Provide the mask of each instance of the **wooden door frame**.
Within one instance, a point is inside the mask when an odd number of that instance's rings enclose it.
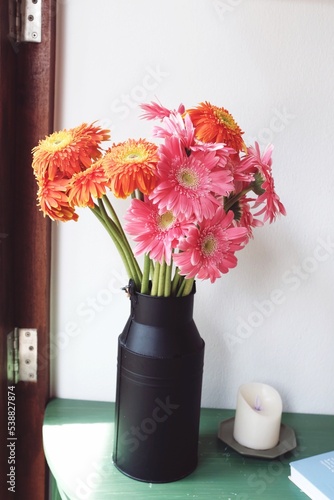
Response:
[[[42,445],[42,428],[45,406],[49,398],[49,335],[51,224],[36,207],[36,185],[31,166],[31,149],[46,135],[53,131],[54,107],[56,0],[42,0],[42,42],[16,44],[8,38],[8,0],[0,0],[1,12],[1,30],[0,64],[1,78],[0,90],[1,100],[1,122],[0,135],[2,163],[0,193],[3,197],[0,232],[7,235],[1,243],[1,311],[0,324],[1,346],[1,378],[0,383],[1,411],[0,419],[1,443],[7,442],[7,403],[6,354],[5,350],[7,334],[15,327],[24,328],[36,328],[38,332],[38,367],[37,382],[18,382],[15,389],[15,496],[8,489],[8,448],[3,447],[1,453],[1,499],[22,498],[29,500],[45,500],[48,496],[48,473]]]

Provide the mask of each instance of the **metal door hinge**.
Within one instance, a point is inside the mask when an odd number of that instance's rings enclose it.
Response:
[[[30,328],[15,328],[14,331],[9,333],[7,337],[7,379],[9,383],[16,383],[20,381],[27,382],[37,382],[37,330]]]
[[[41,43],[42,10],[42,0],[9,0],[9,36],[15,43],[28,42]]]

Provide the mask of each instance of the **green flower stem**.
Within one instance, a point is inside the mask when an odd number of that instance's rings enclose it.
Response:
[[[141,276],[138,275],[136,267],[134,264],[134,260],[131,255],[124,246],[124,240],[117,227],[115,223],[111,219],[108,215],[105,209],[103,202],[99,198],[99,205],[91,209],[103,225],[112,239],[115,245],[118,252],[121,257],[125,267],[128,277],[133,279],[138,290],[140,289]]]
[[[185,287],[185,280],[186,282],[185,278],[181,283],[176,294],[176,297],[180,297],[183,296],[183,291]]]
[[[178,297],[189,295],[189,294],[192,290],[194,281],[194,278],[189,278],[191,279],[184,279],[178,291],[177,296]]]
[[[131,277],[131,270],[125,255],[122,248],[119,244],[118,240],[115,234],[115,232],[116,228],[112,228],[111,220],[108,224],[103,217],[98,206],[96,206],[93,208],[90,207],[91,210],[98,219],[100,222],[104,227],[113,241],[116,247],[116,248],[120,255],[124,264],[129,278]]]
[[[145,294],[149,294],[149,281],[151,266],[151,260],[148,254],[145,254],[144,259],[144,264],[142,281],[141,288],[141,293]]]
[[[160,266],[159,278],[158,289],[158,296],[164,296],[165,281],[166,275],[166,268],[167,266],[165,260]]]
[[[136,189],[135,194],[135,196],[134,197],[142,201],[144,200],[144,196],[142,192],[140,190]]]
[[[194,278],[189,278],[191,279],[185,279],[183,285],[184,283],[183,290],[182,296],[185,296],[190,294],[193,288],[194,280]]]
[[[123,231],[122,227],[116,212],[113,207],[107,195],[103,195],[102,199],[101,200],[106,207],[112,219],[120,231]]]
[[[136,269],[136,273],[141,281],[142,274],[141,270],[137,261],[133,253],[133,251],[130,245],[126,235],[120,222],[116,212],[113,207],[107,195],[103,195],[102,203],[106,205],[110,215],[113,221],[116,225],[126,247],[126,251],[129,255],[133,262],[133,264]]]
[[[241,192],[233,196],[227,200],[224,204],[224,209],[226,213],[232,208],[232,207],[239,199],[253,189],[249,187],[244,189]]]
[[[172,283],[172,288],[171,292],[173,296],[176,296],[177,294],[178,287],[182,278],[179,273],[179,269],[178,266],[175,270],[174,277]]]
[[[150,260],[150,276],[152,281],[153,279],[154,271],[155,267],[153,262],[151,258]]]
[[[160,270],[160,263],[158,262],[156,262],[152,279],[152,285],[151,294],[152,296],[156,296],[158,292],[158,286]]]
[[[166,266],[165,282],[164,287],[164,296],[167,297],[171,296],[171,285],[172,267],[172,262],[171,264]]]
[[[124,248],[124,252],[131,263],[131,267],[133,267],[134,273],[138,278],[138,280],[135,280],[137,290],[141,289],[139,284],[140,284],[142,277],[142,273],[138,263],[133,253],[133,251],[130,245],[126,235],[116,213],[108,197],[105,194],[101,200],[105,215],[110,219],[105,208],[104,201],[106,204],[108,209],[111,216],[111,220],[115,223],[122,240],[122,247]]]

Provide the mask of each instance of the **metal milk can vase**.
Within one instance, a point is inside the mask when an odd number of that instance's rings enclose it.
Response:
[[[133,292],[130,296],[131,304],[131,314],[123,331],[118,340],[118,353],[115,426],[113,461],[116,467],[125,474],[135,479],[147,482],[168,482],[177,480],[190,474],[197,467],[201,394],[204,353],[204,342],[199,333],[193,319],[194,288],[192,293],[184,297],[157,297]]]

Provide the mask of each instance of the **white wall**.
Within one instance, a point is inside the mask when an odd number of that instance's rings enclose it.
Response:
[[[270,141],[275,144],[273,169],[277,190],[289,214],[274,224],[255,231],[255,238],[239,255],[239,266],[213,285],[206,282],[198,282],[195,309],[195,321],[206,343],[205,371],[202,406],[234,408],[239,384],[257,380],[271,384],[281,393],[285,411],[333,414],[334,344],[334,213],[332,204],[334,185],[333,153],[334,137],[334,2],[327,0],[63,0],[58,3],[58,52],[56,129],[75,126],[84,121],[102,120],[103,125],[111,127],[113,142],[150,135],[151,123],[139,121],[137,103],[158,98],[165,106],[173,108],[182,102],[189,107],[206,100],[229,109],[245,132],[247,144],[257,138],[262,145]],[[105,232],[88,210],[82,210],[79,221],[53,226],[53,288],[52,292],[53,392],[58,397],[104,400],[114,400],[117,338],[128,316],[129,303],[119,288],[127,283],[120,261]],[[122,215],[128,202],[115,202]]]

